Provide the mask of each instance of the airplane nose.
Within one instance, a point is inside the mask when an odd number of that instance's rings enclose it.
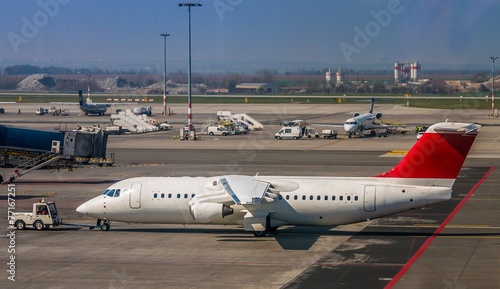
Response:
[[[78,213],[86,215],[87,213],[87,204],[85,203],[81,205],[75,210],[78,212]]]

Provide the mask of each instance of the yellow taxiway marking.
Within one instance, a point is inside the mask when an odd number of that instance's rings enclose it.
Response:
[[[393,154],[404,155],[408,153],[408,150],[391,150],[393,151],[389,151],[389,152],[385,154],[391,155]]]
[[[408,152],[408,150],[393,150],[379,156],[380,157],[404,157]]]

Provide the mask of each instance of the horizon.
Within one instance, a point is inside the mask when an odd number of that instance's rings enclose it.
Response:
[[[193,72],[206,73],[251,72],[264,68],[275,69],[281,73],[296,69],[392,69],[395,61],[420,61],[423,69],[491,69],[491,57],[500,41],[500,32],[495,27],[495,11],[500,11],[500,3],[492,0],[478,2],[389,0],[334,2],[289,0],[263,1],[244,1],[215,0],[199,2],[204,6],[191,8]],[[150,0],[146,2],[127,0],[96,1],[57,0],[24,1],[6,0],[3,6],[9,13],[0,19],[0,34],[4,39],[0,44],[0,68],[12,65],[60,66],[72,68],[127,69],[155,69],[161,72],[163,65],[163,40],[159,33],[169,33],[167,40],[167,71],[187,70],[187,38],[188,10],[172,1]]]

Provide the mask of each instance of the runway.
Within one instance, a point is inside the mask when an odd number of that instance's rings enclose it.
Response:
[[[497,126],[488,126],[480,134],[455,184],[453,198],[448,202],[376,220],[332,228],[324,227],[282,227],[272,236],[257,238],[237,226],[212,226],[150,225],[113,223],[109,232],[60,226],[52,230],[40,231],[30,230],[16,231],[16,282],[7,280],[6,264],[0,275],[0,287],[6,288],[190,288],[383,288],[389,285],[394,288],[490,288],[500,284],[500,251],[498,246],[500,238],[500,198],[496,190],[500,185],[499,159]],[[78,205],[98,194],[114,182],[127,177],[144,176],[199,176],[235,173],[239,174],[341,176],[371,176],[385,171],[398,162],[400,156],[385,156],[392,149],[408,150],[415,141],[415,135],[393,135],[386,139],[373,138],[361,139],[280,141],[265,138],[273,131],[269,129],[246,136],[225,139],[203,137],[201,142],[183,142],[171,140],[171,133],[112,137],[107,148],[117,154],[116,166],[108,168],[90,167],[76,168],[73,172],[40,170],[21,178],[15,183],[17,211],[27,211],[36,199],[56,200],[61,216],[68,222],[92,224],[96,221],[81,216],[74,211]],[[4,228],[0,243],[0,260],[8,260],[8,230]],[[6,212],[5,197],[0,197],[0,211]],[[1,216],[2,227],[6,228],[6,213]]]

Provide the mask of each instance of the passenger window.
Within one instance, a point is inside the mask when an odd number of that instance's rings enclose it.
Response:
[[[347,200],[350,201],[351,200],[351,196],[347,196]]]
[[[107,195],[107,193],[111,190],[107,189],[101,194],[103,195]]]
[[[181,195],[182,194],[177,194],[177,198],[180,199]]]
[[[324,199],[326,202],[328,200],[328,196],[325,196]]]
[[[317,198],[317,200],[321,200],[321,196],[318,195]]]
[[[117,189],[114,194],[114,197],[119,197],[120,195],[120,189]]]
[[[286,195],[286,200],[289,200],[290,196],[288,195]]]
[[[313,196],[312,195],[308,198],[311,200],[313,200]]]
[[[157,198],[158,194],[156,193],[154,193],[153,197],[154,195],[154,198]]]
[[[358,201],[358,196],[355,196],[354,199],[356,201]]]
[[[172,194],[170,192],[168,195],[168,198],[172,198]]]
[[[184,198],[187,199],[188,198],[188,194],[184,194]]]
[[[339,200],[342,201],[343,200],[343,196],[339,196]]]
[[[296,194],[294,197],[294,200],[297,200],[298,198],[298,196]]]
[[[112,197],[113,197],[115,190],[116,189],[112,189],[108,191],[110,192],[107,193],[107,196]]]
[[[283,199],[281,195],[278,195],[278,199],[281,200]]]
[[[306,196],[304,194],[302,197],[302,200],[306,200]]]
[[[332,196],[332,201],[335,201],[336,197],[334,196]]]
[[[163,192],[161,195],[161,198],[164,198],[165,196],[165,194]]]
[[[195,196],[195,194],[193,194],[192,193],[191,198],[194,198]]]

